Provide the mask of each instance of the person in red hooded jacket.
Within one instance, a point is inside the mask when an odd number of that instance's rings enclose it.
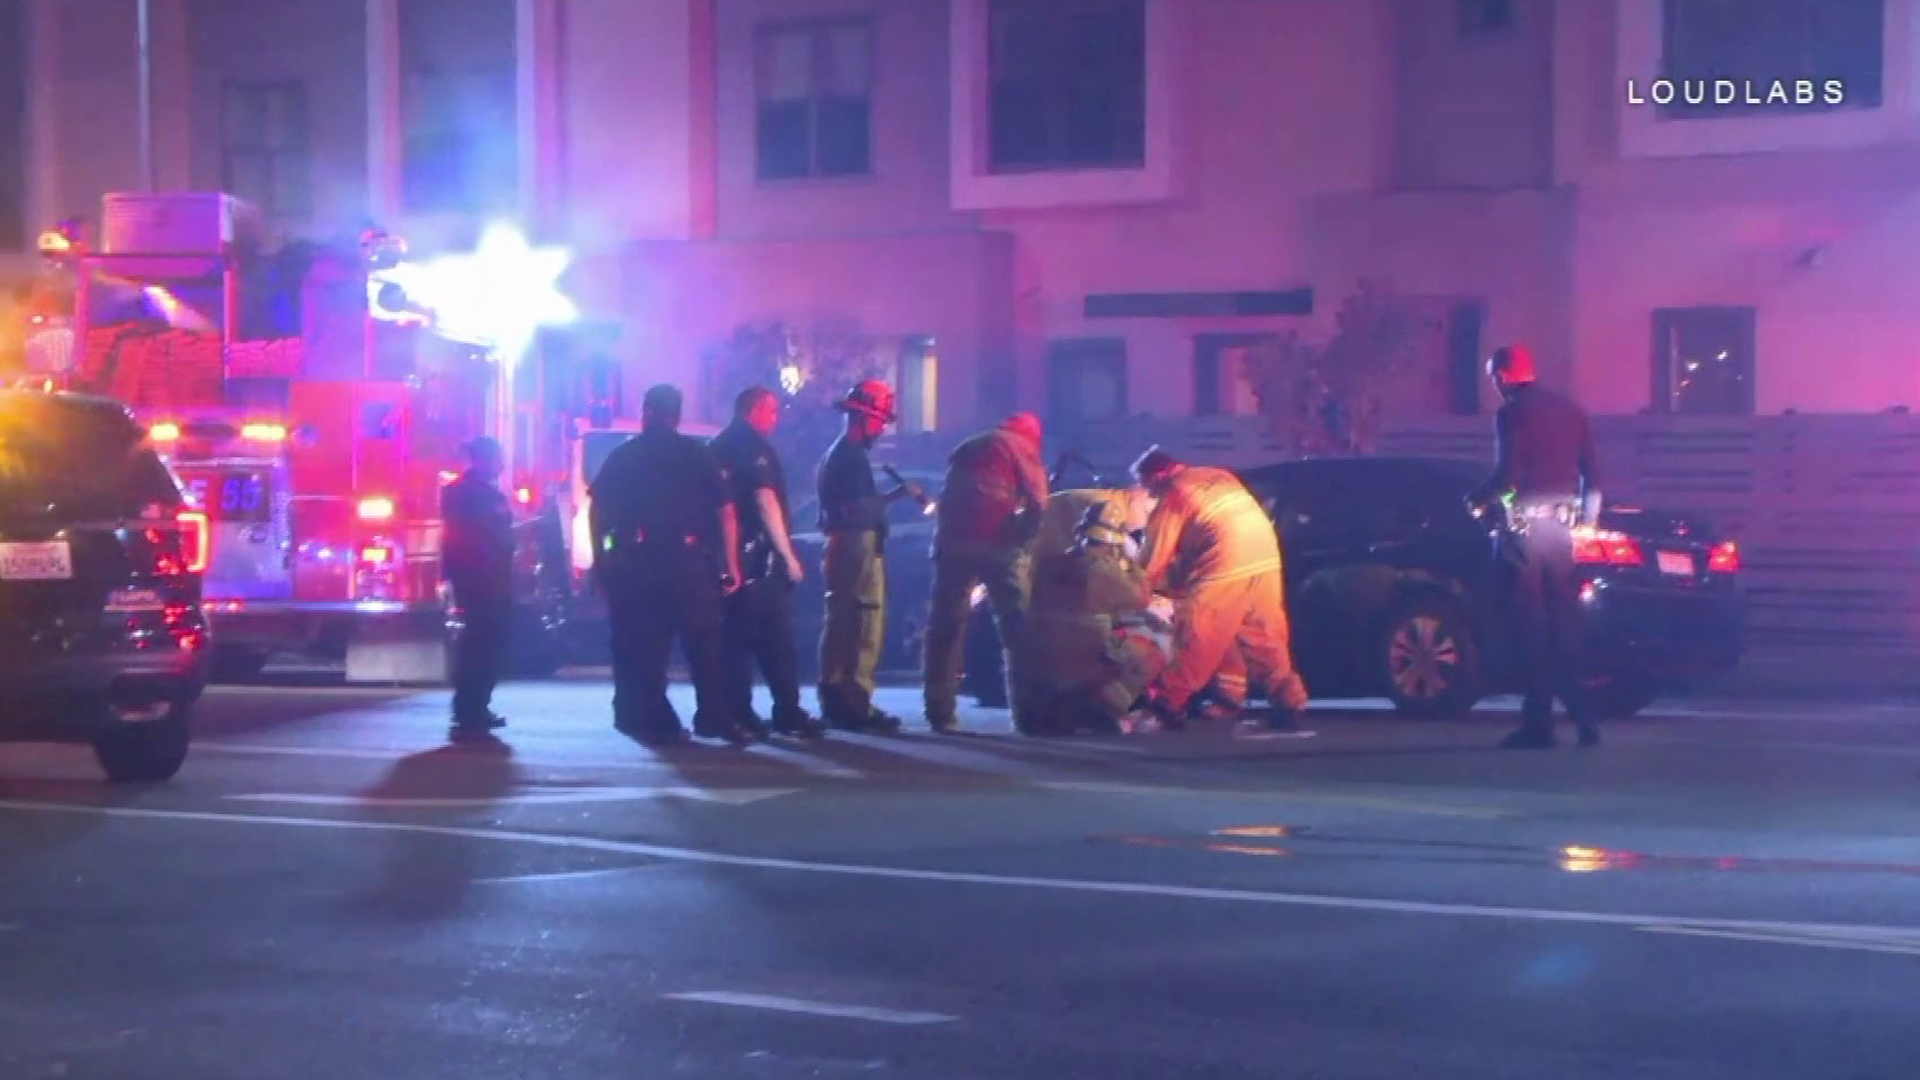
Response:
[[[1022,622],[1029,598],[1032,546],[1048,501],[1049,487],[1041,452],[1042,428],[1038,417],[1025,412],[1010,417],[998,427],[966,439],[953,451],[939,500],[933,553],[935,574],[925,646],[925,714],[932,729],[942,733],[957,728],[957,704],[966,629],[973,590],[984,583],[1005,651],[1009,698],[1021,685]]]

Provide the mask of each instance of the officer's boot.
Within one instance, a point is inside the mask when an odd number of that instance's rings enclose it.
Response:
[[[811,715],[801,707],[796,705],[788,709],[776,709],[773,715],[772,730],[776,733],[790,737],[807,739],[820,738],[827,734],[828,726],[824,721]]]

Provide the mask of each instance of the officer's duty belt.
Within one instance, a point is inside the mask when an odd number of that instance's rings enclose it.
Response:
[[[1522,521],[1551,521],[1571,528],[1578,516],[1578,509],[1574,504],[1565,502],[1527,504],[1516,507],[1514,511],[1515,518]]]
[[[697,535],[689,534],[677,537],[668,535],[651,536],[644,530],[636,529],[631,536],[632,542],[641,547],[673,544],[696,548],[700,543],[700,539]]]

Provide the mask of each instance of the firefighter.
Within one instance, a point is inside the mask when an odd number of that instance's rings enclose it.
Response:
[[[648,390],[643,400],[642,432],[609,454],[591,488],[590,522],[595,570],[608,601],[614,666],[616,728],[646,745],[660,747],[684,742],[688,736],[667,696],[667,669],[674,636],[678,633],[691,670],[696,696],[695,734],[740,745],[753,738],[727,691],[722,663],[723,601],[740,586],[738,525],[727,483],[707,446],[678,432],[683,395],[673,386],[660,385]]]
[[[821,460],[817,473],[820,525],[825,536],[824,566],[825,616],[821,640],[818,695],[822,717],[836,729],[897,734],[902,722],[873,705],[876,675],[884,638],[886,585],[884,549],[888,531],[887,508],[896,499],[916,495],[918,491],[905,483],[886,493],[879,492],[869,451],[895,415],[895,395],[890,385],[869,379],[853,387],[835,407],[846,414],[845,430]]]
[[[1298,718],[1308,703],[1307,689],[1292,664],[1285,604],[1282,556],[1273,522],[1237,477],[1222,469],[1186,466],[1156,446],[1134,463],[1134,475],[1157,501],[1148,522],[1142,556],[1150,590],[1173,598],[1173,657],[1148,696],[1148,712],[1165,727],[1180,727],[1193,697],[1224,673],[1231,680],[1241,671],[1264,683],[1271,704],[1268,725],[1275,732],[1299,732]]]
[[[752,712],[753,670],[756,660],[773,699],[771,731],[806,739],[823,735],[826,727],[802,707],[793,628],[792,590],[804,577],[803,567],[791,544],[787,480],[782,463],[769,438],[780,420],[781,400],[771,389],[755,386],[736,397],[734,421],[709,443],[728,481],[740,532],[743,585],[727,602],[725,654],[728,685],[734,697],[736,713],[758,731],[767,728]]]
[[[1144,531],[1151,508],[1151,500],[1144,488],[1134,486],[1123,488],[1090,488],[1055,491],[1050,496],[1034,547],[1036,566],[1048,558],[1068,552],[1075,544],[1080,524],[1090,508],[1097,505],[1115,507],[1120,516],[1128,554],[1138,556],[1137,536]]]
[[[491,699],[508,655],[512,607],[513,517],[507,497],[498,484],[504,469],[504,452],[498,441],[481,436],[464,445],[470,468],[442,490],[443,572],[462,617],[452,659],[452,735],[456,738],[484,737],[507,723],[491,710]]]
[[[1009,690],[1020,685],[1021,623],[1030,587],[1032,546],[1048,499],[1048,477],[1041,456],[1042,428],[1038,418],[1025,412],[1011,417],[995,429],[966,439],[952,452],[939,498],[933,549],[934,579],[925,646],[924,685],[926,717],[934,732],[950,732],[957,728],[956,707],[970,602],[975,587],[984,584],[1004,649]]]
[[[1555,745],[1552,714],[1555,696],[1559,696],[1576,725],[1580,745],[1592,746],[1600,740],[1589,694],[1584,693],[1585,666],[1581,650],[1573,528],[1597,522],[1601,503],[1591,428],[1585,412],[1570,399],[1538,385],[1534,359],[1525,345],[1499,348],[1487,363],[1488,374],[1505,401],[1496,414],[1497,466],[1470,501],[1482,513],[1503,502],[1509,506],[1508,527],[1499,534],[1499,550],[1512,570],[1513,616],[1522,654],[1525,687],[1521,726],[1501,743],[1507,748],[1548,748]]]
[[[1076,526],[1074,546],[1058,553],[1037,552],[1032,591],[1032,606],[1026,621],[1026,679],[1013,690],[1015,728],[1033,736],[1121,730],[1121,723],[1165,664],[1166,634],[1146,612],[1151,600],[1143,568],[1126,553],[1125,511],[1122,503],[1091,503]]]

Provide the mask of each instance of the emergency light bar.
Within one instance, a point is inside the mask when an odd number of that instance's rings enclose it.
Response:
[[[385,497],[373,497],[361,500],[358,506],[358,517],[363,521],[387,521],[393,519],[396,512],[393,500]]]
[[[149,436],[152,441],[159,442],[177,442],[181,436],[181,429],[178,424],[170,422],[160,422],[152,425],[149,430]]]
[[[249,423],[242,426],[241,437],[250,441],[265,442],[284,442],[287,438],[287,430],[285,425],[265,423]]]

